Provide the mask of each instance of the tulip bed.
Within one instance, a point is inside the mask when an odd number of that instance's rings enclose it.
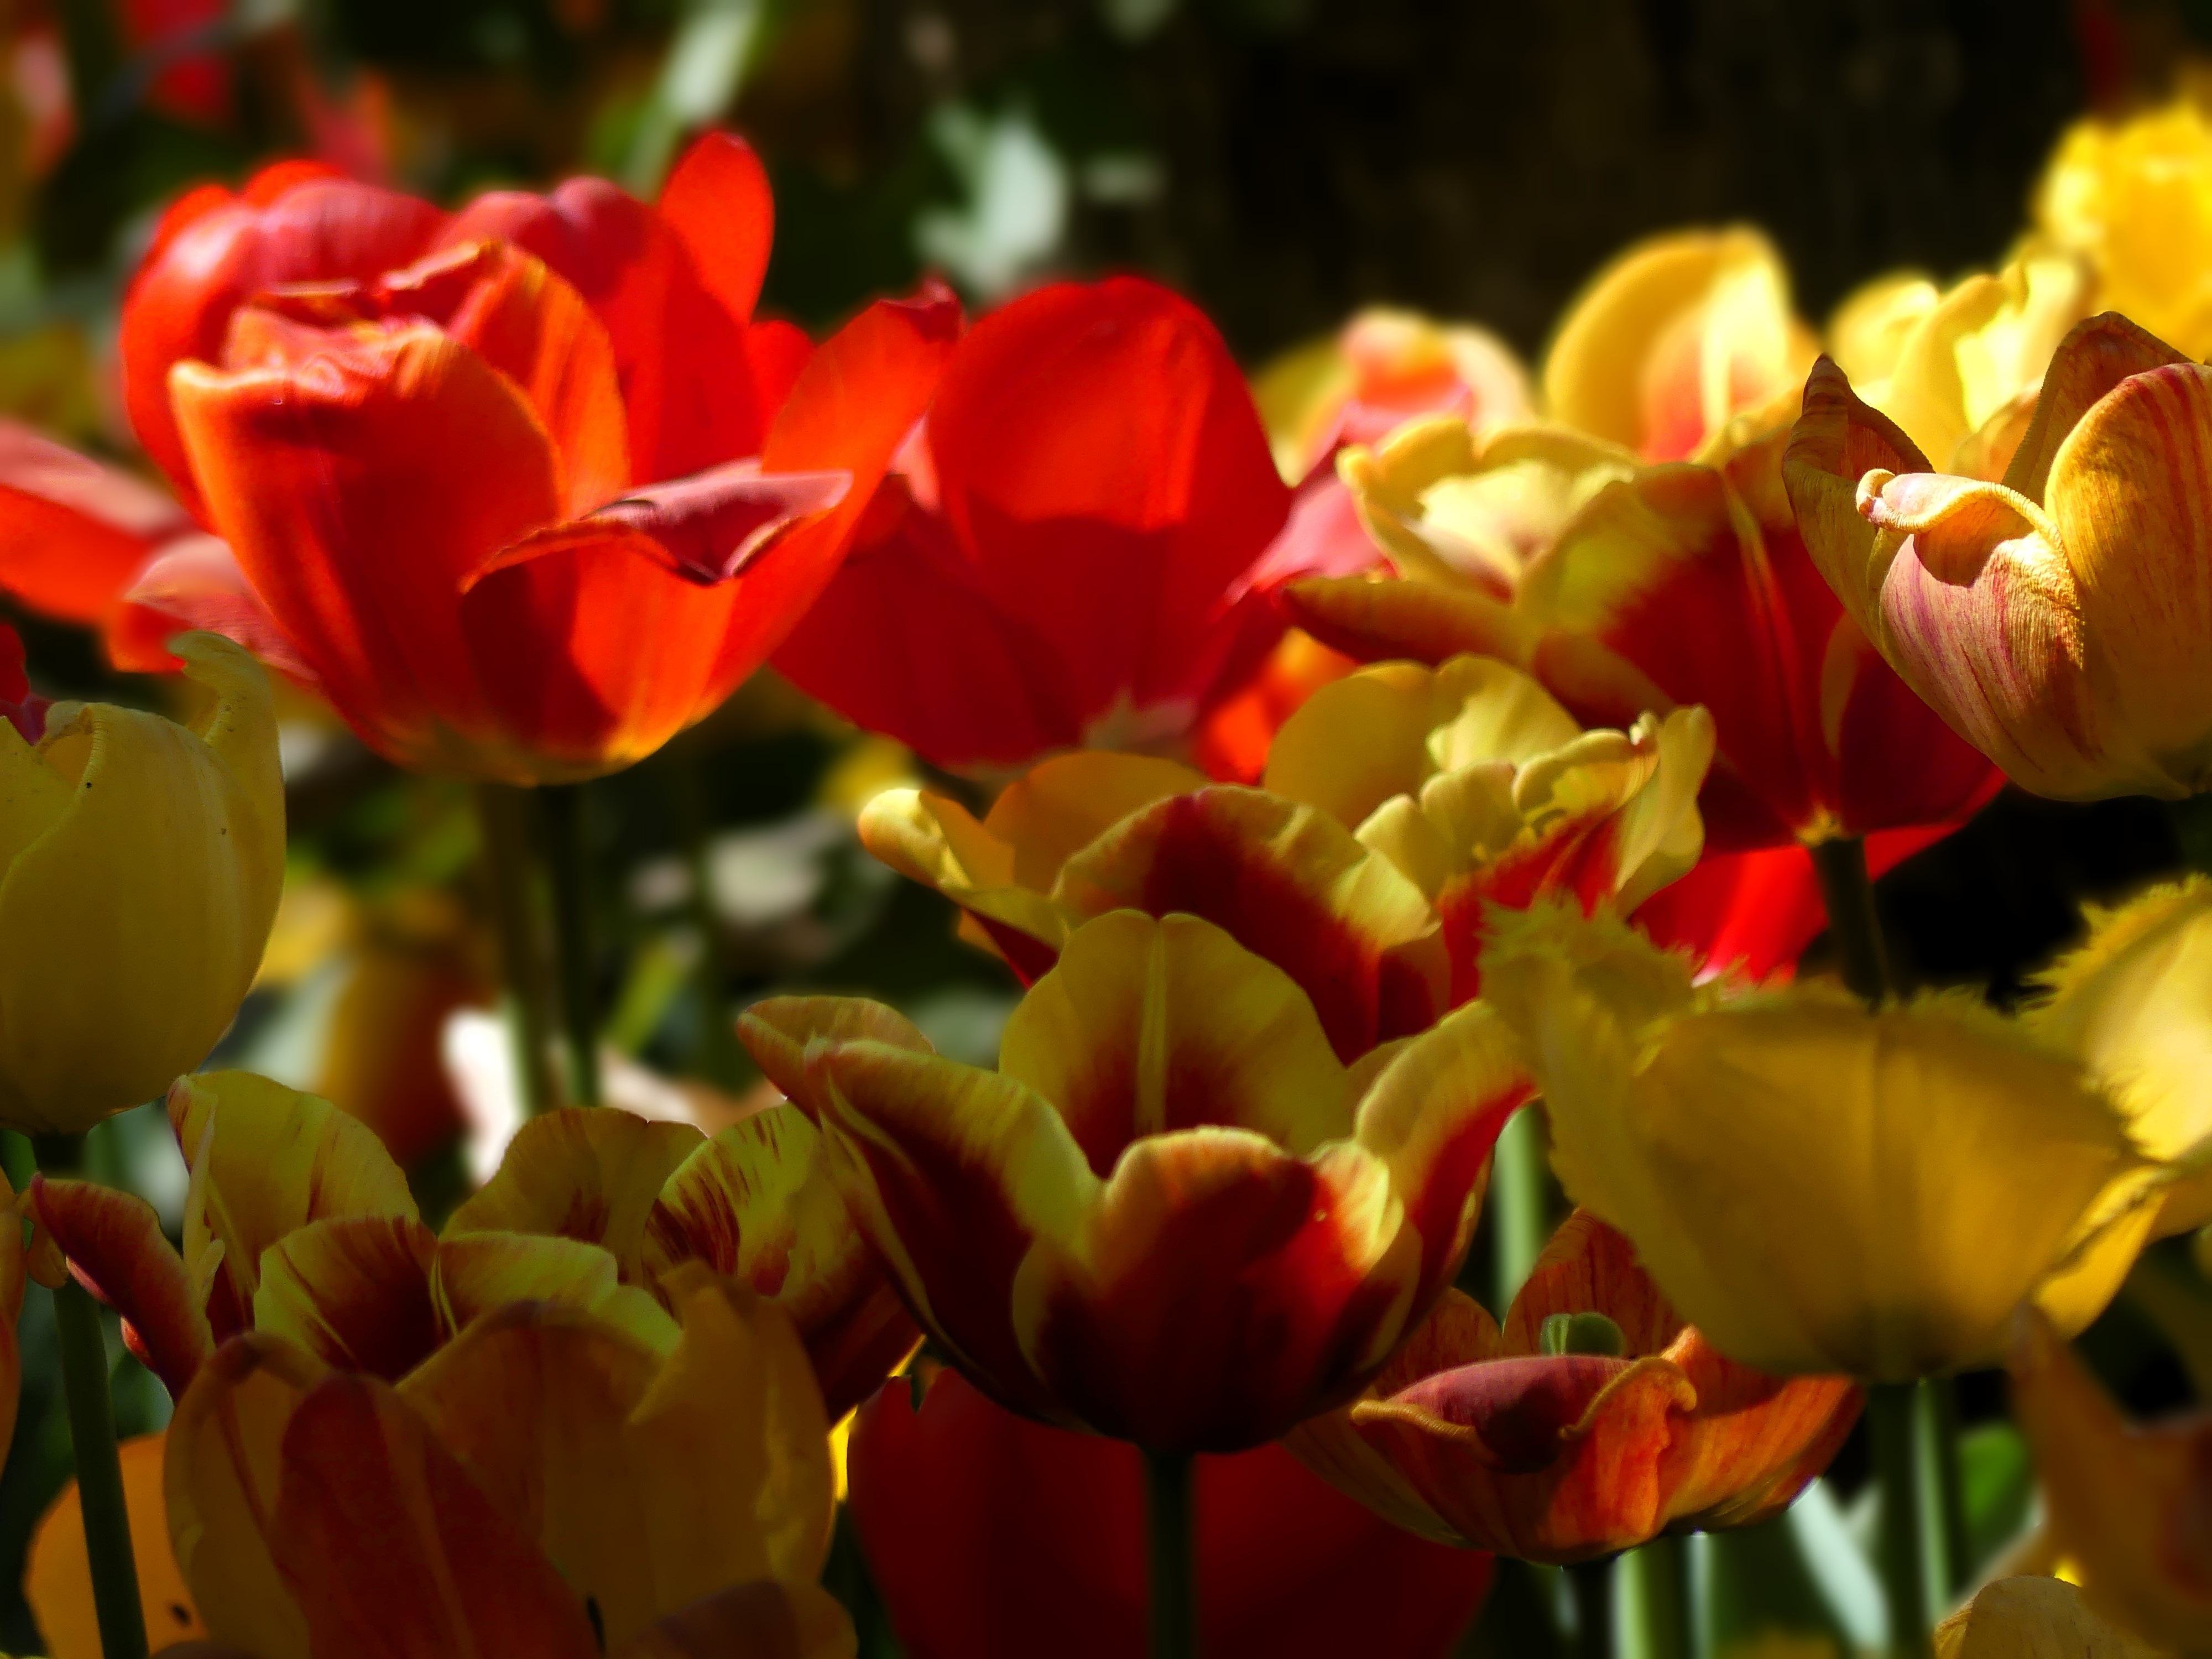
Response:
[[[29,642],[0,623],[0,1431],[18,1420],[0,1512],[29,1503],[26,1605],[52,1659],[823,1659],[1530,1654],[2106,1659],[2212,1650],[2212,267],[2164,230],[2183,185],[2212,201],[2212,122],[2187,103],[2069,131],[2003,263],[1953,283],[1878,277],[1813,330],[1759,232],[1681,231],[1635,244],[1590,277],[1533,370],[1484,329],[1381,309],[1247,377],[1201,308],[1149,277],[1051,282],[977,307],[933,277],[817,337],[759,310],[775,207],[761,160],[731,131],[692,138],[650,200],[598,177],[437,204],[301,160],[179,195],[151,226],[118,314],[125,460],[0,422],[0,585]],[[1917,858],[2040,858],[2100,811],[2154,843],[2008,986],[1944,972],[1901,895]],[[110,697],[62,697],[94,641]]]

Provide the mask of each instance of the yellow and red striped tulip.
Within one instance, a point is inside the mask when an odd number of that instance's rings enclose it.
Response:
[[[1258,1444],[1357,1393],[1449,1284],[1469,1241],[1488,1152],[1506,1116],[1527,1097],[1506,1030],[1479,1004],[1346,1067],[1298,984],[1209,921],[1119,910],[1079,927],[1008,1020],[996,1073],[944,1060],[910,1024],[881,1005],[836,999],[772,999],[747,1012],[740,1032],[769,1076],[820,1119],[837,1186],[920,1324],[980,1387],[1024,1413],[1172,1451],[1231,1450]]]
[[[2002,1349],[2007,1322],[2022,1300],[2034,1297],[2069,1329],[2080,1329],[2111,1300],[2150,1230],[2165,1173],[2138,1154],[2124,1121],[2076,1063],[1972,998],[1935,994],[1875,1012],[1828,987],[1753,992],[1723,981],[1694,986],[1691,962],[1660,951],[1623,923],[1552,907],[1498,917],[1482,963],[1486,995],[1516,1029],[1548,1105],[1555,1165],[1574,1200],[1626,1234],[1668,1299],[1729,1358],[1777,1374],[1835,1373],[1889,1382],[1990,1362]]]
[[[2212,447],[2212,374],[2125,319],[2109,313],[2076,326],[2053,357],[2031,425],[2001,483],[1939,472],[1898,425],[1866,406],[1832,363],[1815,368],[1786,464],[1787,483],[1814,560],[1873,647],[1948,723],[2027,790],[2064,800],[2141,793],[2178,799],[2212,785],[2212,567],[2202,526],[2212,506],[2205,459]]]
[[[1556,1564],[1607,1556],[1664,1533],[1748,1525],[1780,1511],[1833,1456],[1857,1416],[1861,1392],[1844,1377],[1772,1377],[1725,1359],[1669,1306],[1622,1234],[1578,1212],[1554,1236],[1500,1326],[1477,1302],[1452,1291],[1357,1403],[1296,1429],[1285,1443],[1309,1467],[1390,1519],[1427,1538]],[[1590,1313],[1608,1320],[1621,1340],[1618,1354],[1546,1351],[1546,1322]]]

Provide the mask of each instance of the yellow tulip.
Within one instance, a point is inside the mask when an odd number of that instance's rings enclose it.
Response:
[[[2039,234],[2051,246],[2086,258],[2098,280],[2098,307],[2122,313],[2195,358],[2212,355],[2212,123],[2193,101],[2183,99],[2121,122],[2086,119],[2068,131],[2056,148],[2035,196],[2035,222]]]
[[[1685,459],[1722,434],[1736,416],[1786,408],[1815,352],[1813,336],[1791,310],[1787,272],[1773,246],[1755,229],[1674,232],[1634,246],[1599,272],[1561,321],[1541,374],[1545,405],[1550,417],[1653,461]]]
[[[1984,1587],[1966,1607],[1940,1625],[1934,1632],[1935,1659],[2160,1659],[2158,1651],[2106,1621],[2086,1604],[2077,1586],[2054,1577],[2021,1576],[1999,1579]]]
[[[2027,428],[2045,370],[2066,332],[2089,313],[2087,272],[2074,257],[2048,254],[2022,256],[1995,274],[1975,274],[1942,292],[1923,278],[1884,278],[1847,300],[1831,325],[1832,351],[1864,401],[1896,422],[1925,454],[1936,459],[1947,471],[1992,480],[2002,477]]]
[[[1486,995],[1516,1030],[1549,1105],[1557,1169],[1574,1200],[1627,1235],[1668,1298],[1729,1358],[1778,1374],[1838,1372],[1873,1382],[1897,1382],[1989,1361],[2001,1349],[2006,1322],[2023,1298],[2039,1295],[2077,1329],[2110,1301],[2148,1230],[2159,1172],[2135,1152],[2121,1120],[2073,1063],[1977,1002],[1942,995],[1876,1012],[1817,986],[1748,994],[1725,983],[1694,987],[1689,962],[1660,951],[1622,922],[1547,908],[1498,916],[1482,963]]]
[[[2212,1540],[2204,1522],[2212,1510],[2212,1414],[2203,1412],[2151,1425],[2130,1425],[2049,1324],[2030,1315],[2020,1322],[2009,1362],[2014,1408],[2034,1454],[2052,1539],[2078,1570],[2082,1592],[2092,1608],[2159,1648],[2185,1656],[2212,1655]]]
[[[2046,998],[2027,1015],[2030,1026],[2081,1060],[2118,1106],[2144,1152],[2171,1168],[2178,1179],[2166,1193],[2154,1231],[2164,1237],[2212,1223],[2212,880],[2195,874],[2179,884],[2159,885],[2113,911],[2090,910],[2090,939],[2039,977]]]
[[[284,812],[270,688],[262,670],[240,647],[211,635],[187,635],[176,646],[202,708],[187,724],[108,704],[56,704],[35,746],[0,721],[0,1122],[27,1133],[80,1133],[106,1115],[161,1094],[171,1079],[200,1063],[228,1024],[253,978],[279,898],[284,853]]]
[[[2212,786],[2212,371],[2109,313],[2076,326],[2052,358],[2031,424],[2000,483],[1939,472],[1899,425],[1868,407],[1832,362],[1815,368],[1784,468],[1807,547],[1858,628],[1904,680],[1955,730],[2027,790],[2066,800],[2139,793],[2178,799]]]

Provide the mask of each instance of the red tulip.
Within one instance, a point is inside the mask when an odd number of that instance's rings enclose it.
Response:
[[[934,1370],[918,1413],[909,1382],[896,1378],[860,1410],[849,1450],[852,1513],[901,1642],[914,1659],[1116,1659],[1145,1650],[1147,1611],[1141,1455],[1130,1445],[1033,1424],[994,1405],[955,1372]],[[1272,1443],[1248,1452],[1196,1460],[1197,1590],[1202,1651],[1303,1659],[1358,1653],[1370,1659],[1440,1659],[1477,1609],[1492,1578],[1491,1557],[1419,1540],[1328,1487]]]
[[[1208,705],[1241,685],[1282,629],[1253,583],[1290,507],[1249,392],[1212,325],[1188,303],[1150,282],[1122,277],[1094,285],[1054,284],[981,320],[956,352],[906,469],[880,490],[844,571],[777,655],[775,665],[802,687],[866,727],[890,734],[943,765],[1012,764],[1086,741],[1108,746],[1178,738]]]

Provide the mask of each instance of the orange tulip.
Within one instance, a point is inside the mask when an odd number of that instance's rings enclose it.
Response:
[[[605,1651],[699,1652],[763,1659],[829,1659],[853,1650],[844,1613],[814,1582],[828,1546],[834,1498],[826,1419],[788,1322],[747,1292],[694,1267],[675,1289],[681,1336],[664,1356],[576,1310],[525,1301],[489,1314],[396,1386],[324,1364],[264,1334],[237,1338],[218,1352],[180,1401],[167,1436],[166,1509],[178,1565],[214,1640],[261,1659],[434,1659],[500,1653],[591,1659]],[[722,1618],[721,1645],[690,1649],[665,1644],[670,1616],[684,1622]]]
[[[1500,1328],[1476,1302],[1453,1291],[1356,1404],[1297,1429],[1285,1443],[1315,1471],[1404,1527],[1426,1537],[1549,1563],[1607,1556],[1662,1534],[1750,1525],[1781,1510],[1836,1453],[1856,1417],[1862,1395],[1847,1378],[1770,1376],[1725,1359],[1672,1310],[1621,1235],[1579,1211],[1555,1234]],[[1613,1352],[1547,1346],[1547,1325],[1599,1315]]]
[[[994,1405],[953,1370],[927,1364],[925,1392],[896,1381],[860,1409],[850,1445],[851,1516],[903,1649],[915,1659],[1124,1659],[1145,1648],[1148,1593],[1141,1544],[1143,1471],[1130,1446],[1028,1421]],[[1327,1659],[1352,1652],[1388,1659],[1441,1659],[1469,1620],[1492,1580],[1491,1559],[1424,1541],[1375,1516],[1315,1478],[1276,1445],[1197,1461],[1194,1474],[1196,1595],[1203,1652],[1286,1659]]]
[[[207,1634],[177,1564],[167,1526],[162,1486],[166,1436],[158,1433],[122,1440],[117,1447],[141,1605],[155,1653]],[[102,1659],[78,1487],[73,1480],[45,1513],[31,1539],[22,1587],[46,1642],[46,1659]]]
[[[860,1000],[772,998],[744,1015],[740,1034],[766,1073],[821,1123],[836,1185],[918,1322],[981,1387],[1026,1414],[1174,1451],[1238,1449],[1264,1442],[1359,1389],[1449,1283],[1470,1237],[1489,1148],[1527,1091],[1498,1022],[1479,1004],[1347,1066],[1339,1060],[1315,1006],[1291,978],[1206,921],[1120,910],[1079,927],[1008,1021],[995,1073],[945,1060],[894,1011]]]

